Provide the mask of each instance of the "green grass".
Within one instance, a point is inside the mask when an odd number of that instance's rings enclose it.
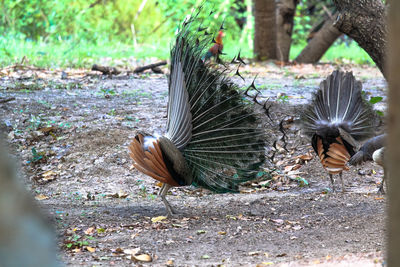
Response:
[[[154,58],[161,59],[165,59],[169,58],[170,40],[168,38],[147,44],[140,44],[135,47],[133,44],[107,40],[103,39],[99,39],[95,43],[84,40],[78,42],[68,41],[57,41],[47,42],[41,41],[33,42],[7,35],[0,38],[0,67],[2,67],[21,62],[22,58],[26,57],[28,64],[46,68],[67,67],[81,67],[90,68],[92,64],[99,63],[101,59],[108,58],[112,59],[106,63],[112,65],[130,65],[126,60],[130,58],[137,59]],[[343,43],[337,43],[328,50],[321,60],[323,62],[349,63],[364,64],[373,64],[372,60],[365,51],[360,48],[354,41],[347,46]],[[224,50],[226,60],[230,59],[240,51],[243,57],[249,58],[253,56],[252,50],[246,44],[242,44],[241,49],[236,43],[226,43]],[[294,45],[291,49],[291,53],[290,58],[293,60],[300,52],[305,45]]]
[[[99,63],[99,59],[108,58],[115,60],[133,58],[140,59],[153,57],[163,59],[168,58],[170,46],[166,41],[156,43],[139,45],[135,47],[133,44],[100,40],[95,43],[89,42],[84,40],[79,42],[66,41],[48,42],[40,41],[36,42],[23,40],[16,38],[8,38],[0,37],[0,65],[1,67],[16,63],[21,61],[24,56],[30,64],[41,67],[53,68],[58,67],[89,67],[95,63]],[[116,65],[113,61],[109,65]]]

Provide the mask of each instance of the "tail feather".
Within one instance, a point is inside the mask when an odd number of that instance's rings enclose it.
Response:
[[[306,134],[310,135],[317,134],[323,136],[336,132],[341,128],[351,135],[354,139],[358,141],[371,135],[373,131],[373,126],[372,122],[375,115],[370,105],[363,98],[361,92],[362,86],[360,82],[356,81],[351,72],[346,73],[339,71],[334,71],[329,77],[320,84],[320,88],[315,95],[312,105],[309,105],[304,114],[304,129]]]
[[[203,186],[219,192],[230,191],[236,191],[239,183],[256,178],[259,169],[265,160],[265,153],[266,135],[260,124],[260,120],[255,113],[251,104],[245,100],[239,89],[227,76],[228,69],[222,69],[213,63],[203,61],[202,57],[210,52],[206,49],[212,44],[212,35],[204,35],[198,30],[202,23],[196,14],[184,23],[177,36],[175,43],[171,51],[171,73],[169,81],[169,92],[167,136],[181,151],[190,169],[194,184]]]

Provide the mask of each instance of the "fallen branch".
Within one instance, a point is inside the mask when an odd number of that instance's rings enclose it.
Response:
[[[9,98],[0,98],[0,104],[5,103],[12,101],[16,99],[15,97],[11,97]]]
[[[163,60],[165,61],[162,61],[151,64],[139,67],[138,67],[132,72],[135,73],[140,73],[148,69],[156,69],[154,68],[164,65],[168,64],[167,63],[167,61]],[[157,72],[153,70],[153,71],[157,73]]]
[[[111,74],[117,75],[121,73],[121,70],[118,69],[114,67],[100,66],[96,64],[95,63],[92,67],[92,71],[98,71],[102,72],[103,75],[113,75]]]

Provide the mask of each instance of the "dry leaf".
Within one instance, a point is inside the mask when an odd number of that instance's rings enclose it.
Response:
[[[121,190],[117,193],[111,194],[110,194],[107,196],[114,198],[126,198],[129,194]]]
[[[272,262],[263,262],[261,263],[256,265],[256,267],[261,267],[275,264]]]
[[[96,249],[92,247],[87,246],[86,249],[88,251],[92,253],[96,251]]]
[[[307,161],[311,160],[313,157],[310,153],[306,153],[308,154],[298,156],[298,158],[303,159],[301,160]]]
[[[45,177],[52,176],[53,176],[57,174],[57,173],[51,170],[47,171],[42,174],[42,177],[47,178]]]
[[[137,256],[132,255],[131,259],[136,261],[145,262],[150,262],[152,261],[152,257],[150,255],[146,254],[142,254]]]
[[[155,217],[151,218],[151,221],[154,223],[159,222],[168,218],[164,216],[157,216],[159,217]]]
[[[218,234],[221,235],[226,235],[226,232],[224,231],[219,231]]]
[[[282,225],[284,222],[284,220],[282,219],[271,219],[272,222],[276,225]]]
[[[297,230],[301,230],[303,228],[299,225],[297,225],[292,228],[297,231]]]
[[[36,198],[34,199],[38,200],[42,200],[49,199],[49,197],[42,194],[40,194],[34,197]]]
[[[37,130],[43,133],[48,133],[52,131],[56,130],[56,127],[54,126],[50,126],[52,127],[44,127]]]
[[[122,253],[123,252],[125,254],[132,255],[136,255],[140,250],[139,246],[138,248],[130,249],[123,249]]]
[[[294,165],[289,165],[284,168],[284,172],[288,173],[288,172],[296,170],[302,167],[301,166],[300,164],[296,164]]]
[[[251,251],[253,252],[249,252],[248,255],[251,256],[255,256],[260,255],[261,252],[259,251]]]
[[[87,235],[91,235],[95,232],[95,228],[93,227],[91,227],[87,229],[83,232]]]

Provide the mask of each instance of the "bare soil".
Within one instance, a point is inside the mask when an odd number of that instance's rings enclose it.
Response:
[[[301,106],[310,100],[312,92],[318,87],[319,82],[338,66],[326,65],[302,65],[282,67],[269,64],[247,66],[241,71],[247,81],[233,78],[242,87],[249,85],[257,73],[255,84],[263,93],[256,98],[261,103],[269,98],[271,121],[262,108],[258,108],[270,136],[268,154],[274,158],[264,166],[265,174],[256,181],[244,184],[239,194],[216,194],[200,188],[190,187],[172,189],[167,199],[182,214],[170,219],[159,217],[167,214],[163,204],[157,197],[159,184],[133,168],[127,150],[127,145],[138,130],[163,133],[166,121],[167,81],[163,74],[124,75],[109,77],[85,70],[64,70],[68,77],[59,70],[49,71],[23,67],[9,68],[0,72],[0,99],[15,97],[15,100],[0,104],[0,116],[12,150],[21,163],[24,183],[52,220],[58,235],[61,259],[67,265],[83,265],[124,266],[146,264],[133,258],[128,249],[141,248],[132,253],[149,255],[156,266],[223,266],[267,266],[273,264],[284,266],[382,266],[385,249],[385,220],[386,196],[375,193],[384,173],[379,166],[369,163],[359,167],[352,167],[344,176],[347,192],[342,193],[340,181],[336,181],[336,192],[332,192],[328,176],[314,155],[308,139],[301,134],[298,123]],[[386,83],[378,70],[373,67],[340,66],[353,71],[357,78],[363,81],[367,96],[383,96],[385,100],[375,105],[381,111],[385,110]],[[287,138],[284,143],[278,125],[281,120]],[[276,150],[271,146],[277,140]]]

